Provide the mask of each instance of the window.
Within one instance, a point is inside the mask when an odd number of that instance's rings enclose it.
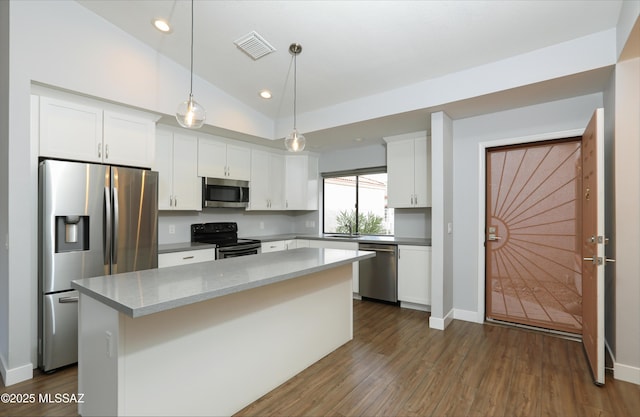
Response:
[[[377,169],[323,174],[323,233],[354,233],[376,235],[393,235],[394,215],[393,209],[387,207],[387,175],[385,167]]]

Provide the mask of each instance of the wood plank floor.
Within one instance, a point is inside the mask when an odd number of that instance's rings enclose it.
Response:
[[[552,336],[520,329],[455,321],[443,332],[428,328],[428,314],[367,301],[354,301],[354,339],[239,412],[237,416],[474,416],[640,416],[640,386],[615,380],[607,375],[605,387],[594,386],[580,343]],[[6,388],[2,386],[1,393],[77,393],[77,369],[70,367],[50,375],[36,374],[34,379]],[[0,404],[0,416],[77,416],[76,404],[36,404],[27,405]]]

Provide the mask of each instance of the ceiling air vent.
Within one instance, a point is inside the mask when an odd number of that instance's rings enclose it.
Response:
[[[256,60],[266,55],[275,51],[275,48],[271,45],[263,38],[259,34],[253,31],[248,34],[233,42],[237,47],[248,55],[254,60]]]

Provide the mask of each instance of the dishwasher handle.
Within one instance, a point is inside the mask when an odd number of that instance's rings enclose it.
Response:
[[[387,245],[365,244],[360,244],[358,249],[367,251],[384,252],[394,253],[397,252],[397,247],[394,245]]]

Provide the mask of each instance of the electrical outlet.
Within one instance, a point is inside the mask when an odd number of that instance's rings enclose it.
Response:
[[[175,234],[175,225],[171,224],[169,226],[169,234]]]
[[[264,228],[264,222],[262,221],[260,221],[259,226],[259,227],[262,231]]]

